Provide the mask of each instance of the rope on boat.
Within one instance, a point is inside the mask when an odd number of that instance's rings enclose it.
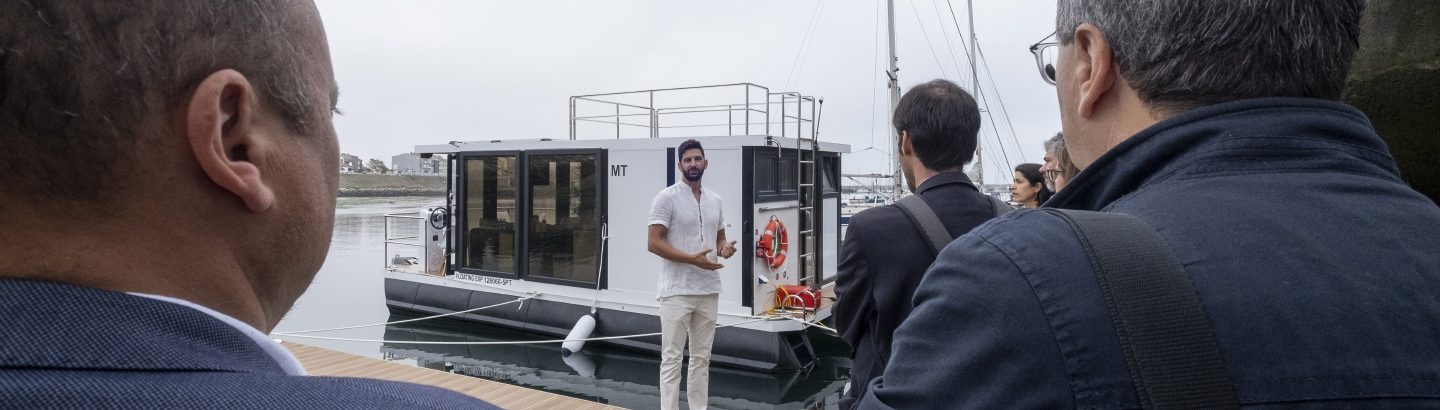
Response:
[[[318,338],[310,336],[298,336],[299,334],[325,332],[331,331],[352,329],[415,322],[463,314],[506,305],[531,299],[541,296],[538,294],[532,294],[529,296],[523,297],[513,300],[492,305],[471,309],[426,317],[402,320],[383,323],[360,325],[331,328],[297,331],[273,332],[272,336],[289,336]]]
[[[787,317],[787,319],[798,321],[802,323],[808,327],[813,327],[828,331],[838,336],[838,332],[837,330],[823,325],[817,322],[812,322],[797,318],[791,317]]]
[[[427,345],[509,345],[534,344],[563,343],[569,341],[594,341],[622,339],[662,335],[660,332],[619,336],[598,337],[579,339],[560,339],[525,341],[498,341],[476,342],[446,342],[424,341],[404,341],[373,339],[361,339],[330,337],[295,334],[273,334],[272,336],[292,337],[327,340],[381,343]],[[784,318],[763,318],[723,325],[716,325],[717,328],[730,327],[765,321],[785,319]]]
[[[608,243],[608,223],[603,223],[601,227],[601,243],[599,255],[599,263],[597,263],[597,272],[595,293],[590,310],[591,316],[597,313],[598,300],[601,290],[602,276],[605,265],[606,246]]]

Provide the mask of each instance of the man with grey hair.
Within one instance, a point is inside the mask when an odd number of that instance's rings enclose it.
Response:
[[[1159,406],[1160,398],[1196,407],[1440,408],[1440,252],[1435,252],[1434,235],[1440,231],[1440,208],[1404,184],[1387,149],[1361,112],[1339,101],[1357,36],[1364,0],[1294,1],[1060,0],[1055,42],[1034,45],[1043,77],[1057,88],[1064,139],[1075,164],[1085,170],[1046,204],[1057,209],[1014,211],[957,239],[945,249],[917,288],[912,313],[896,332],[891,361],[862,402],[863,408],[1134,408]],[[1185,289],[1131,306],[1132,288],[1113,287],[1118,261],[1161,268],[1134,271],[1125,284],[1167,279],[1167,290]],[[1135,221],[1127,232],[1154,239],[1141,242],[1078,227],[1095,219]],[[1142,254],[1106,253],[1096,245],[1126,242],[1156,250]],[[1136,323],[1161,324],[1183,311],[1185,328],[1138,327]],[[1155,345],[1160,337],[1177,345]]]
[[[1057,133],[1056,135],[1045,141],[1043,145],[1045,153],[1043,165],[1040,170],[1044,174],[1046,183],[1052,192],[1057,192],[1068,184],[1080,171],[1072,162],[1063,138],[1063,133]]]
[[[266,336],[307,288],[326,257],[333,227],[339,152],[332,117],[338,94],[319,12],[310,1],[242,0],[0,1],[0,157],[0,403],[7,408],[298,408],[494,408],[481,401],[441,388],[368,379],[308,376],[288,350]]]

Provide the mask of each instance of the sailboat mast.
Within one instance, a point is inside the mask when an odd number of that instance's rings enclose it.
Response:
[[[887,0],[888,22],[889,68],[887,72],[889,79],[888,85],[890,92],[891,116],[895,111],[901,96],[898,80],[898,68],[897,64],[894,15],[894,0]],[[892,175],[891,200],[898,200],[903,191],[901,187],[903,175],[900,169],[898,148],[900,143],[898,133],[893,126],[888,126],[892,134],[891,177]]]
[[[971,66],[972,80],[972,90],[978,92],[979,88],[978,79],[978,73],[976,70],[976,52],[977,48],[974,23],[973,0],[967,0],[967,12],[969,20],[969,28],[970,44],[969,51],[970,55],[969,61]]]
[[[967,14],[969,21],[969,28],[970,34],[969,61],[971,66],[972,80],[972,92],[978,100],[979,94],[978,72],[976,70],[976,52],[977,48],[974,23],[973,0],[967,0]],[[975,172],[976,179],[974,183],[983,188],[984,183],[983,178],[983,164],[981,161],[981,151],[978,142],[975,153],[976,174]]]

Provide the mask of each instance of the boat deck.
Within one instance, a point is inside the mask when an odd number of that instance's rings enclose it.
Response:
[[[503,383],[441,371],[340,352],[286,341],[281,344],[295,355],[309,374],[320,376],[360,377],[415,383],[444,388],[484,400],[498,407],[509,409],[620,409],[618,407]]]

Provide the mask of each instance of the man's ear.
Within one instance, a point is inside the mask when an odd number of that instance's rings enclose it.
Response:
[[[1114,86],[1118,73],[1114,64],[1113,51],[1101,31],[1092,24],[1084,23],[1076,28],[1073,40],[1074,57],[1071,61],[1070,74],[1078,86],[1077,113],[1081,118],[1091,118],[1098,103]]]
[[[913,146],[913,142],[908,131],[902,130],[901,129],[899,139],[900,144],[899,147],[899,155],[913,155],[914,151]]]
[[[237,197],[253,212],[263,212],[274,204],[274,195],[255,162],[268,141],[256,126],[258,99],[254,88],[241,73],[226,69],[212,73],[201,82],[192,95],[185,116],[185,133],[196,160],[211,181]]]

